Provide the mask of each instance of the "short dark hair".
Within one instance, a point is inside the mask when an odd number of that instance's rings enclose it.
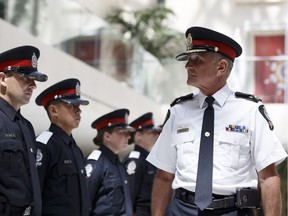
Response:
[[[96,145],[101,146],[99,145],[103,144],[103,141],[104,133],[107,132],[110,134],[112,133],[115,127],[106,127],[102,128],[98,131],[96,136],[93,140],[93,143]]]

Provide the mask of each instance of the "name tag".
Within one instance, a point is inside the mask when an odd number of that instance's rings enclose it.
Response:
[[[72,160],[64,160],[64,164],[72,164]]]
[[[16,134],[14,133],[5,133],[3,134],[4,138],[15,138],[16,136]]]
[[[189,132],[189,128],[179,128],[181,129],[177,129],[177,134],[187,132]]]

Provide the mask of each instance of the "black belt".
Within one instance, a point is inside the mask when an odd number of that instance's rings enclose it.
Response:
[[[235,196],[227,196],[217,195],[213,195],[212,202],[206,209],[209,210],[220,209],[231,208],[236,207],[236,200]],[[184,202],[189,203],[195,205],[194,200],[195,196],[195,192],[191,192],[182,188],[180,188],[175,190],[175,197],[183,201]]]

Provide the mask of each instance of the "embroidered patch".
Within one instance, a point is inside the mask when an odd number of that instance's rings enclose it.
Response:
[[[260,105],[262,106],[258,106],[260,107],[258,108],[263,117],[265,118],[269,125],[270,130],[273,130],[274,128],[274,126],[268,114],[264,105]]]
[[[127,166],[127,170],[126,170],[129,176],[130,175],[135,174],[136,166],[137,168],[135,161],[130,161]]]
[[[40,167],[42,164],[43,155],[41,149],[37,149],[36,160],[36,167]]]
[[[91,164],[87,164],[85,167],[87,177],[90,177],[93,170],[93,166]]]

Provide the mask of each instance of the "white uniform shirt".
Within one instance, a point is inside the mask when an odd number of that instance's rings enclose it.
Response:
[[[263,107],[262,102],[256,102],[241,98],[237,98],[227,85],[213,95],[215,101],[213,105],[215,111],[214,130],[214,148],[213,171],[213,193],[223,195],[228,195],[236,193],[236,188],[250,187],[257,188],[258,181],[256,171],[258,172],[272,163],[280,164],[287,156],[286,152],[274,133],[269,127],[268,123],[260,112],[258,107]],[[204,111],[207,106],[204,95],[199,93],[192,99],[181,102],[170,108],[170,116],[164,126],[160,135],[147,158],[148,161],[158,168],[176,175],[172,185],[173,189],[182,187],[190,191],[195,191],[202,123]]]

